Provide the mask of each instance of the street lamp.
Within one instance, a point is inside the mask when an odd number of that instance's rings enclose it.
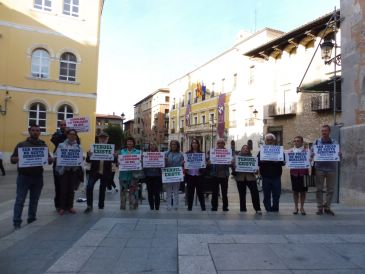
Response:
[[[123,113],[119,116],[121,116],[122,124],[122,131],[124,131],[124,121],[126,118],[125,119],[125,114]]]

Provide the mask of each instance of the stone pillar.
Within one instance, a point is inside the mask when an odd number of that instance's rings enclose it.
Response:
[[[340,181],[340,202],[355,205],[365,205],[365,186],[364,182],[365,172],[365,77],[365,33],[364,29],[365,15],[365,1],[361,0],[341,0],[341,16],[344,20],[341,23],[341,39],[342,71],[342,118],[344,125],[341,129],[341,150],[343,154],[343,158],[341,162]]]

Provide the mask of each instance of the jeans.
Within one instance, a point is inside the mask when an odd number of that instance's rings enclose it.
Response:
[[[212,201],[211,199],[212,210],[216,211],[218,207],[218,200],[219,186],[221,187],[221,191],[222,197],[223,206],[222,209],[224,210],[228,210],[228,198],[227,194],[228,190],[228,177],[221,178],[219,177],[214,177],[212,184],[213,184]]]
[[[275,178],[267,177],[262,177],[263,190],[264,198],[263,203],[266,210],[267,211],[271,211],[275,212],[279,211],[279,203],[281,191],[281,177],[273,177]],[[271,196],[272,198],[272,205],[271,202]]]
[[[43,187],[43,174],[27,176],[29,175],[20,175],[20,173],[17,177],[16,199],[14,207],[14,211],[13,222],[15,226],[19,226],[22,222],[21,218],[25,200],[27,195],[29,189],[29,196],[28,219],[28,223],[32,222],[36,220],[36,215],[39,198]]]
[[[261,211],[260,204],[259,194],[256,181],[237,181],[237,186],[239,194],[240,202],[240,211],[247,211],[246,204],[246,186],[250,189],[251,197],[253,205],[255,211]]]
[[[178,208],[179,202],[179,192],[180,182],[176,182],[172,183],[167,183],[165,184],[166,194],[167,207],[169,210],[172,206],[176,209]]]
[[[53,165],[53,172],[54,182],[55,190],[54,205],[56,209],[59,209],[60,207],[60,180],[59,175],[56,171],[56,160]]]
[[[89,177],[86,189],[87,205],[87,206],[92,207],[93,207],[93,192],[95,183],[100,179],[99,192],[99,198],[98,207],[100,208],[104,208],[104,204],[106,187],[110,179],[110,176],[106,176],[103,174],[97,174],[94,176],[89,176]]]

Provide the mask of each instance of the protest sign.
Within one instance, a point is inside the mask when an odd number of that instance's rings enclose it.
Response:
[[[266,145],[262,145],[260,148],[260,160],[263,161],[283,161],[284,159],[284,155],[283,146]]]
[[[230,165],[232,160],[232,153],[231,149],[216,149],[212,148],[210,151],[210,160],[212,164],[223,165]]]
[[[18,150],[18,154],[19,160],[18,165],[20,168],[29,167],[42,166],[47,164],[48,162],[48,148],[46,147],[19,147]]]
[[[122,171],[127,171],[140,170],[142,169],[141,158],[141,154],[139,150],[137,153],[133,154],[125,154],[119,155],[119,170]]]
[[[295,152],[291,150],[287,151],[286,151],[285,155],[287,156],[285,157],[286,163],[286,167],[290,169],[306,169],[310,167],[310,155],[309,151],[305,150],[304,150],[300,152]]]
[[[197,169],[204,168],[206,167],[205,158],[205,154],[203,153],[188,153],[184,154],[184,165],[185,169]]]
[[[339,152],[339,145],[337,144],[325,144],[321,145],[313,145],[314,159],[314,161],[340,161]]]
[[[90,128],[90,126],[89,117],[74,117],[72,118],[67,118],[66,121],[66,126],[70,129],[74,129],[78,132],[88,132]]]
[[[256,157],[238,156],[236,156],[236,162],[235,160],[236,167],[235,171],[238,172],[256,172],[258,168],[258,162]]]
[[[143,168],[160,168],[165,167],[165,153],[163,152],[144,152],[143,155]]]
[[[183,180],[183,174],[182,167],[168,167],[166,168],[162,168],[162,182],[165,183],[171,183],[182,182]]]
[[[83,154],[81,148],[61,148],[59,147],[56,152],[57,160],[56,164],[58,165],[56,166],[82,166],[83,162]]]
[[[92,153],[90,159],[92,160],[96,160],[113,161],[114,159],[114,144],[92,144],[91,147],[90,152]]]

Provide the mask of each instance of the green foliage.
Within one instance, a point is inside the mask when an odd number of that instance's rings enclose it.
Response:
[[[115,150],[119,150],[122,146],[126,137],[122,130],[122,129],[119,125],[115,125],[109,124],[107,128],[102,131],[106,132],[109,136],[109,143],[114,144],[115,146]]]

